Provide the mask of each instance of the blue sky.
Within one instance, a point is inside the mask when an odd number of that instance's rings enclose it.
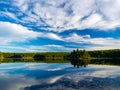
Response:
[[[11,52],[40,52],[59,51],[63,51],[67,52],[71,51],[76,48],[89,50],[120,49],[120,0],[0,0],[0,51]]]

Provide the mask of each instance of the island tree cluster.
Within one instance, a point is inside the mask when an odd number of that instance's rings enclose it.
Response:
[[[70,54],[70,58],[73,59],[90,59],[91,58],[89,53],[87,51],[83,50],[76,49],[78,50],[73,50]]]
[[[70,54],[70,59],[72,66],[73,64],[75,68],[76,67],[82,66],[86,67],[86,64],[87,66],[89,62],[91,57],[89,53],[87,51],[83,50],[82,50],[76,49],[78,50],[73,50]]]

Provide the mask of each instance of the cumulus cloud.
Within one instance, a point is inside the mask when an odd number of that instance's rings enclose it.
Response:
[[[104,38],[102,37],[92,38],[89,34],[87,35],[82,35],[82,36],[75,33],[73,33],[69,35],[64,36],[60,36],[60,34],[55,32],[64,32],[62,31],[73,29],[78,30],[82,30],[90,28],[91,29],[97,29],[106,31],[108,30],[112,30],[120,27],[120,0],[49,0],[16,0],[5,2],[7,1],[2,0],[1,2],[0,0],[0,5],[2,5],[0,11],[0,19],[3,20],[3,19],[12,21],[14,23],[6,22],[0,22],[0,39],[1,43],[18,42],[24,42],[28,41],[32,39],[43,38],[47,38],[49,39],[62,41],[66,43],[67,45],[70,41],[71,44],[76,44],[81,47],[84,44],[88,44],[88,46],[84,46],[85,49],[110,49],[119,48],[120,43],[120,39],[117,39],[109,37]],[[28,51],[41,51],[39,50],[46,51],[56,51],[58,50],[63,51],[67,50],[68,51],[72,49],[64,46],[66,45],[60,46],[62,45],[56,45],[56,43],[54,43],[54,45],[32,46],[30,46]],[[52,32],[41,32],[41,31],[45,30],[54,31]],[[14,48],[16,47],[10,45],[8,48]],[[40,31],[37,32],[32,30],[35,29]],[[20,49],[24,49],[22,46]],[[51,50],[54,48],[56,50]],[[15,24],[15,23],[19,23],[20,24]],[[5,46],[0,46],[0,47],[4,47]],[[6,5],[6,7],[3,6]],[[24,25],[26,26],[21,26]]]
[[[102,37],[95,37],[93,38],[89,35],[79,35],[75,33],[73,33],[69,35],[64,37],[56,35],[57,38],[58,36],[58,40],[60,40],[66,43],[72,43],[73,46],[71,48],[70,45],[58,45],[54,44],[50,45],[34,46],[30,46],[27,50],[28,51],[44,51],[42,52],[46,51],[44,52],[48,51],[46,52],[53,51],[73,51],[71,50],[76,49],[76,47],[80,49],[93,50],[99,50],[103,49],[101,50],[110,49],[120,49],[120,39],[117,39],[109,37],[104,38]]]
[[[34,39],[38,37],[39,35],[39,33],[29,30],[25,27],[21,26],[21,25],[8,22],[0,22],[0,41],[4,43],[13,42],[22,42],[26,41],[30,39]]]
[[[74,33],[70,35],[69,36],[64,38],[64,41],[69,42],[77,43],[79,45],[88,44],[88,45],[83,47],[83,49],[91,50],[102,49],[117,49],[115,48],[120,49],[119,45],[120,47],[120,39],[117,39],[109,37],[104,38],[100,37],[93,38],[89,35],[79,35],[75,33]]]
[[[58,35],[53,33],[41,33],[43,34],[42,37],[45,37],[50,39],[59,40],[63,41],[61,36]]]
[[[89,35],[79,35],[75,33],[72,33],[72,34],[65,38],[64,39],[65,41],[77,43],[82,44],[88,44],[101,45],[110,45],[116,43],[120,44],[120,41],[117,39],[116,39],[109,37],[105,38],[99,37],[93,38]]]
[[[0,39],[1,43],[17,42],[23,42],[28,41],[32,39],[35,39],[39,37],[45,38],[58,40],[62,40],[60,36],[57,36],[57,35],[53,33],[49,33],[37,32],[30,30],[27,28],[21,25],[8,22],[0,22]]]
[[[120,11],[120,1],[118,0],[79,0],[50,0],[52,1],[46,0],[24,0],[13,0],[12,6],[18,7],[17,8],[21,14],[20,15],[18,14],[17,13],[17,17],[21,16],[22,23],[24,22],[28,24],[29,25],[33,25],[39,26],[44,30],[49,30],[53,31],[60,32],[71,29],[77,29],[79,30],[89,28],[104,30],[109,30],[114,29],[118,27],[120,27],[120,22],[119,24],[120,19],[120,15],[119,17]],[[9,16],[9,15],[13,17],[15,15],[8,13],[10,14],[6,14]],[[41,27],[43,26],[47,26],[47,28],[45,27]],[[26,15],[21,15],[22,14],[24,14]]]
[[[10,53],[12,49],[12,53],[14,51],[21,51],[21,52],[25,51],[29,51],[28,48],[29,48],[31,52],[31,47],[28,45],[22,45],[22,46],[18,44],[14,45],[11,43],[15,43],[19,42],[17,43],[29,42],[30,40],[34,40],[40,38],[45,38],[53,40],[58,40],[62,41],[62,38],[56,34],[54,33],[50,33],[38,32],[31,30],[28,29],[28,28],[18,24],[7,22],[0,22],[0,42],[1,40],[0,46],[0,50],[5,51],[10,51]],[[48,49],[46,45],[43,49],[41,45],[41,48],[39,49],[40,52],[40,49],[43,51],[43,50],[48,51],[47,49]],[[49,46],[50,51],[52,51],[52,48],[51,50]],[[34,50],[34,51],[38,51],[39,50]],[[46,50],[45,48],[46,46]]]
[[[18,45],[16,46],[8,44],[8,43],[13,42],[24,42],[28,41],[32,39],[43,38],[47,38],[49,39],[62,41],[66,43],[69,43],[78,44],[77,47],[81,49],[86,49],[90,50],[97,49],[110,49],[119,48],[120,44],[120,40],[118,39],[111,38],[109,37],[105,38],[99,37],[101,38],[93,38],[89,35],[79,35],[75,33],[69,34],[71,35],[64,36],[60,36],[54,33],[48,33],[32,31],[25,27],[21,25],[8,22],[0,22],[0,39],[1,41],[0,48],[4,48],[5,50],[5,48],[9,50],[12,49],[22,51],[41,51],[45,52],[52,51],[71,51],[76,48],[72,47],[74,48],[67,47],[70,45],[67,46],[63,45],[58,45],[54,44],[50,45],[34,46],[35,45],[27,46],[20,46]],[[83,47],[82,45],[84,44],[88,44],[88,45]],[[3,44],[7,43],[6,44],[6,45]]]

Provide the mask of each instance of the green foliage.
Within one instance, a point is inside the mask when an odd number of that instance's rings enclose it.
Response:
[[[0,52],[0,64],[2,62],[4,57],[3,58],[3,54],[4,53]]]
[[[37,62],[42,61],[47,62],[45,61],[50,62],[61,62],[68,61],[66,59],[68,58],[69,54],[70,53],[64,52],[49,52],[43,53],[40,52],[36,53],[2,53],[4,54],[4,58],[8,60],[9,59],[13,59],[14,61],[27,62],[28,60],[28,62],[32,61],[30,62],[36,61]]]
[[[34,61],[39,62],[43,61],[41,62],[60,62],[69,61],[69,59],[72,63],[76,63],[78,59],[78,63],[82,63],[83,61],[82,61],[83,59],[86,64],[89,61],[85,61],[85,60],[90,59],[94,57],[94,58],[105,59],[109,59],[113,58],[116,59],[120,59],[120,49],[110,50],[102,50],[90,51],[80,50],[76,49],[78,50],[73,50],[71,53],[67,52],[43,52],[45,53],[40,52],[34,53],[35,52],[31,53],[16,53],[16,52],[14,53],[0,52],[0,61],[4,61],[3,58],[6,60],[11,60],[19,62],[32,62]],[[77,60],[76,61],[76,62],[73,61]]]
[[[90,57],[91,58],[89,54],[89,53],[84,50],[80,50],[76,49],[78,50],[73,50],[70,55],[70,59],[72,66],[73,64],[75,68],[76,67],[82,66],[86,67],[86,64],[87,66],[90,61]]]
[[[45,60],[45,56],[40,54],[35,54],[33,58],[35,59],[33,60]]]
[[[90,59],[90,56],[88,52],[84,50],[80,50],[76,49],[78,50],[73,50],[70,55],[70,58],[73,59]]]
[[[119,59],[120,57],[120,49],[115,49],[111,50],[99,50],[93,51],[89,51],[89,53],[92,57],[99,58],[110,58],[108,59],[112,58],[116,58]]]

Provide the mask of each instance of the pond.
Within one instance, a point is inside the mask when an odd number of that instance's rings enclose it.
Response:
[[[88,64],[88,66],[84,67],[78,67],[80,68],[74,67],[69,63],[35,63],[31,62],[33,63],[1,63],[0,66],[0,90],[119,90],[120,88],[120,66],[106,65],[102,65]]]

